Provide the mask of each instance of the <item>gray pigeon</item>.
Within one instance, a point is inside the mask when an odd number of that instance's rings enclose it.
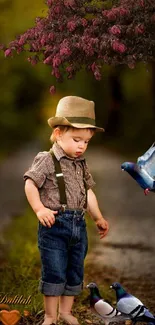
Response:
[[[125,162],[121,165],[121,169],[124,170],[129,173],[144,190],[145,195],[147,195],[150,191],[155,192],[155,143],[153,143],[153,145],[146,151],[147,152],[137,159],[137,163],[131,162]]]
[[[106,325],[107,325],[111,322],[118,322],[123,321],[126,319],[130,319],[127,315],[123,315],[115,308],[101,297],[99,290],[96,284],[94,283],[90,283],[85,287],[90,289],[90,305],[91,309],[96,315],[104,320],[105,324]]]
[[[148,322],[155,324],[155,318],[150,312],[139,299],[134,296],[130,294],[122,287],[120,283],[119,283],[116,282],[111,285],[111,288],[115,290],[117,299],[117,309],[122,313],[128,315],[133,322],[134,323],[136,323],[138,321],[150,323]]]

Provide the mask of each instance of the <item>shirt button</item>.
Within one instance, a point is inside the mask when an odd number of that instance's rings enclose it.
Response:
[[[79,170],[77,173],[78,174],[80,174]]]

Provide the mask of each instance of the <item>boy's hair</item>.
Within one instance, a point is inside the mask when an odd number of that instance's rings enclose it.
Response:
[[[53,131],[50,137],[50,141],[53,143],[56,142],[56,138],[54,132],[57,127],[58,129],[59,127],[60,131],[67,132],[69,128],[72,128],[69,126],[63,126],[59,125],[61,126],[55,126],[53,129]]]
[[[55,126],[53,129],[53,131],[50,137],[50,141],[53,143],[56,142],[56,138],[54,133],[56,132],[54,132],[57,127],[58,129],[59,127],[60,131],[66,132],[70,129],[74,129],[72,130],[77,129],[71,126],[65,126],[59,125],[61,126]],[[96,130],[93,128],[86,128],[88,129],[93,133],[95,133]]]

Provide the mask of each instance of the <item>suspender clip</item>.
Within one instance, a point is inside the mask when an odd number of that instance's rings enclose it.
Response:
[[[66,208],[67,205],[63,204],[62,206],[61,204],[61,211],[64,212],[65,212]]]
[[[57,172],[56,177],[62,177],[63,175],[63,173],[58,173]]]

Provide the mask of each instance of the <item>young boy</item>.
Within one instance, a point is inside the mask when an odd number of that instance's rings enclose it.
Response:
[[[40,280],[40,290],[44,295],[44,303],[45,313],[43,325],[57,324],[57,310],[59,305],[59,314],[58,318],[65,321],[69,324],[78,325],[78,320],[71,313],[74,297],[81,292],[83,283],[83,277],[84,261],[87,251],[87,237],[86,224],[83,216],[86,210],[93,219],[99,230],[100,238],[102,238],[108,233],[108,223],[103,217],[100,211],[95,194],[93,193],[92,188],[95,184],[89,170],[83,155],[87,148],[89,142],[96,131],[104,131],[104,129],[100,128],[95,125],[95,121],[94,102],[75,96],[67,96],[60,100],[57,107],[56,116],[49,119],[48,124],[54,129],[51,138],[54,144],[49,152],[40,152],[35,158],[31,168],[24,174],[26,196],[39,221],[38,238],[38,246],[40,251],[42,266],[42,276]]]

